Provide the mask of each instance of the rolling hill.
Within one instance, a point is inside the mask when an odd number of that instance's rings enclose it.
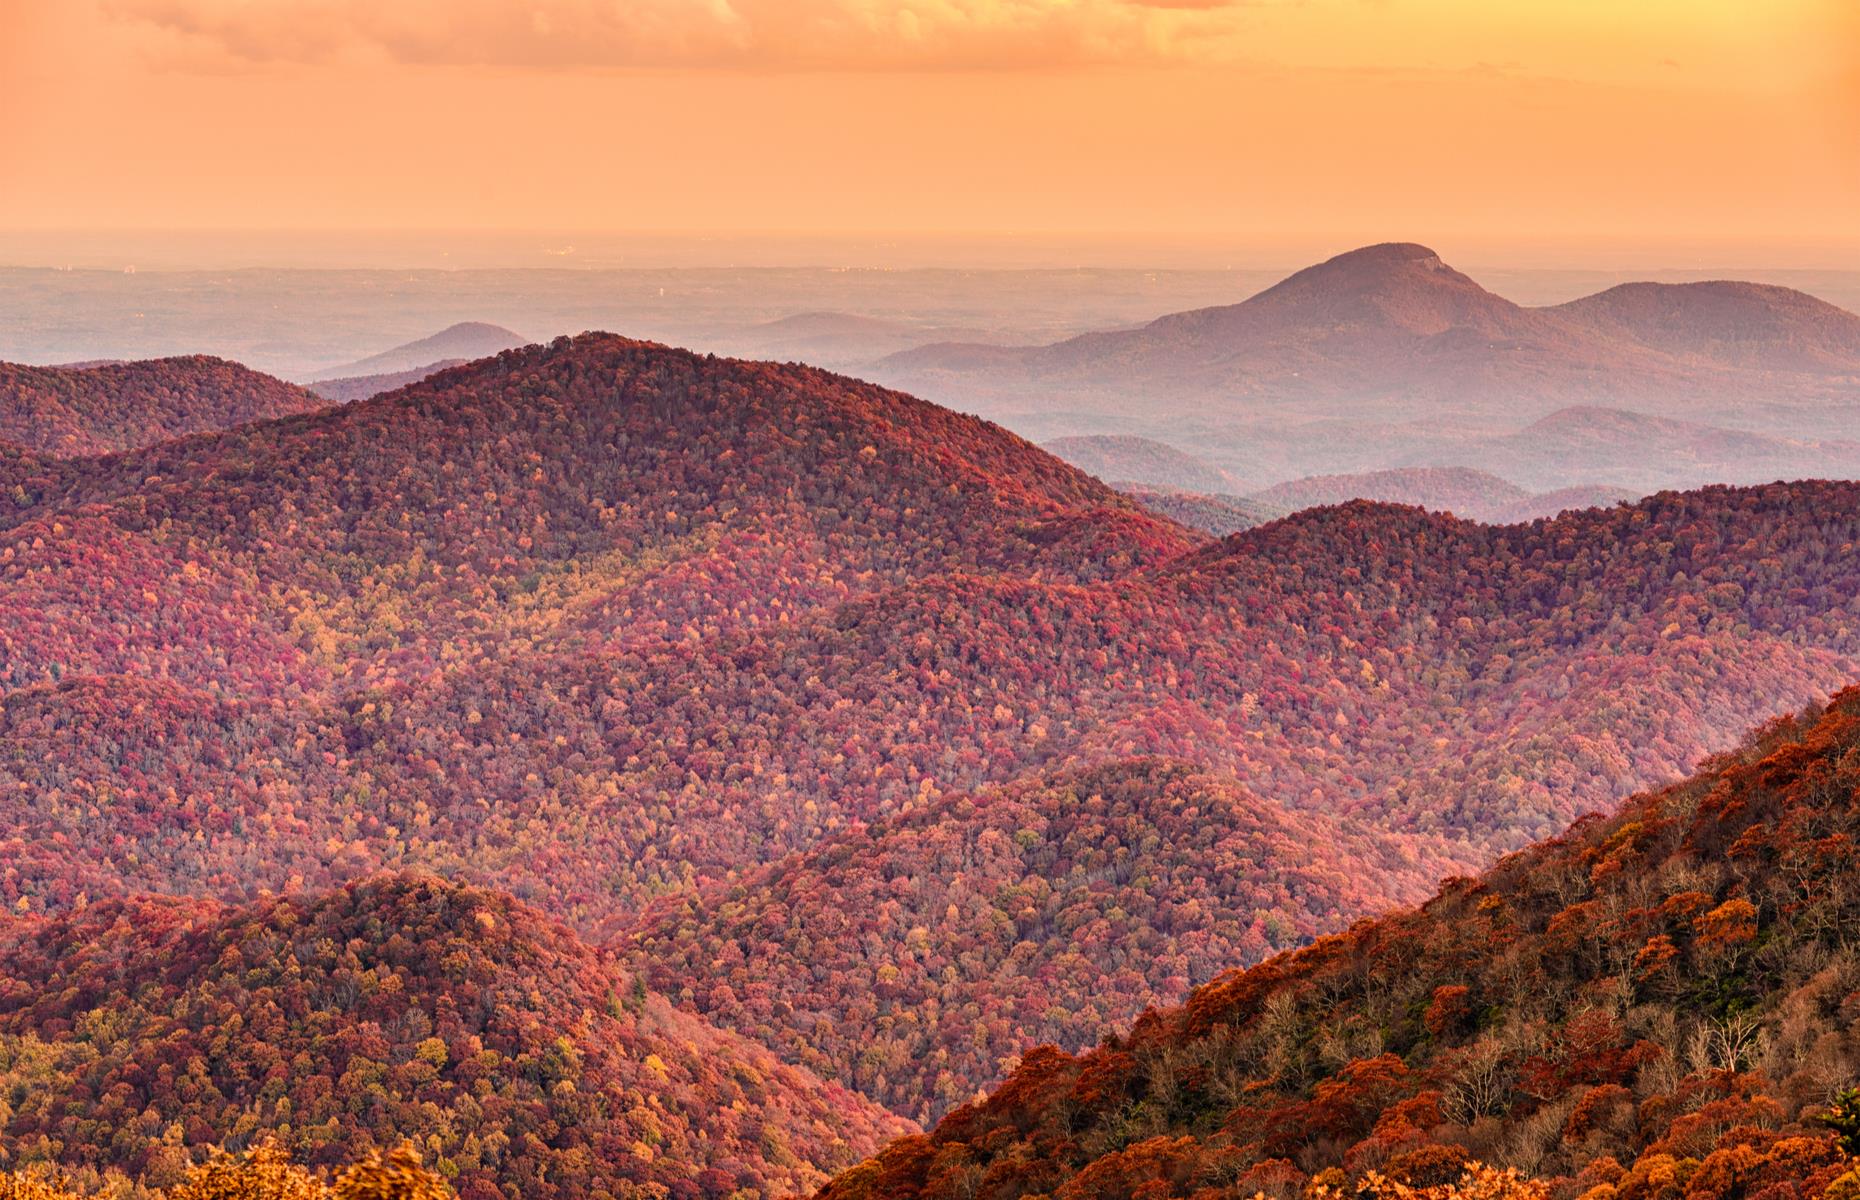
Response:
[[[431,335],[352,362],[326,368],[311,377],[312,383],[350,380],[363,377],[436,370],[439,364],[484,358],[523,346],[528,340],[511,330],[485,322],[460,322]]]
[[[273,1133],[304,1163],[344,1162],[371,1148],[413,1138],[464,1198],[619,1196],[636,1187],[698,1197],[780,1193],[809,1186],[907,1125],[874,1106],[674,1009],[612,959],[506,897],[421,876],[382,876],[327,894],[228,906],[200,900],[107,900],[63,919],[0,926],[0,1137],[0,1163],[37,1159],[105,1183],[118,1172],[153,1188],[176,1183],[198,1149]]]
[[[188,435],[220,430],[244,423],[317,410],[328,402],[304,389],[218,358],[194,356],[131,362],[102,362],[61,367],[34,367],[0,363],[0,443],[10,443],[41,455],[66,458],[121,452]]]
[[[697,1011],[920,1121],[964,1100],[1032,1041],[1084,1046],[1145,1008],[1182,999],[1190,983],[1345,925],[1352,915],[1419,899],[1437,874],[1360,827],[1311,820],[1180,763],[1144,758],[1045,775],[975,794],[951,797],[893,820],[855,827],[732,885],[662,901],[627,938],[652,986],[687,999]],[[1322,840],[1336,853],[1311,855]]]
[[[1629,801],[1615,816],[1588,821],[1475,877],[1449,880],[1432,901],[1221,978],[1078,1057],[1040,1048],[988,1100],[951,1112],[930,1134],[907,1137],[820,1192],[821,1200],[895,1200],[948,1195],[1123,1200],[1296,1193],[1314,1183],[1335,1194],[1395,1197],[1460,1181],[1469,1160],[1536,1176],[1538,1190],[1474,1170],[1463,1195],[1809,1198],[1860,1186],[1860,1170],[1833,1133],[1818,1121],[1860,1067],[1852,1026],[1860,962],[1842,931],[1860,916],[1852,834],[1860,822],[1860,693],[1847,691],[1827,710],[1772,722],[1688,781]]]

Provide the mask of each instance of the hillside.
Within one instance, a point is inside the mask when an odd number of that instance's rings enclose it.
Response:
[[[0,1137],[0,1162],[44,1157],[70,1171],[119,1171],[154,1188],[174,1182],[194,1151],[273,1130],[302,1162],[327,1165],[412,1137],[466,1199],[577,1197],[655,1184],[691,1196],[777,1195],[809,1186],[907,1126],[872,1105],[676,1011],[615,962],[509,898],[424,877],[387,876],[324,895],[224,906],[202,901],[104,901],[65,919],[0,927]]]
[[[1855,1166],[1816,1118],[1860,1069],[1853,1024],[1860,964],[1845,932],[1860,915],[1852,837],[1860,826],[1860,691],[1845,692],[1825,712],[1777,721],[1685,783],[1645,796],[1474,877],[1452,880],[1422,908],[1371,922],[1199,988],[1183,1007],[1152,1013],[1078,1058],[1041,1048],[987,1101],[951,1113],[928,1135],[907,1137],[823,1190],[822,1200],[963,1196],[1121,1200],[1292,1194],[1318,1174],[1343,1191],[1372,1171],[1421,1188],[1458,1180],[1466,1158],[1518,1169],[1549,1183],[1548,1195],[1637,1200],[1669,1196],[1811,1198]],[[1369,1194],[1400,1194],[1369,1182]]]
[[[1042,449],[1101,479],[1109,481],[1128,481],[1184,491],[1235,495],[1247,489],[1228,472],[1174,446],[1141,437],[1096,435],[1055,439],[1042,444]]]
[[[281,885],[294,873],[329,884],[374,867],[416,863],[498,884],[589,927],[625,924],[636,900],[803,850],[843,827],[1045,767],[1148,754],[1176,756],[1321,819],[1358,815],[1413,852],[1470,864],[1554,830],[1619,793],[1669,778],[1721,744],[1722,732],[1827,690],[1860,670],[1860,585],[1846,549],[1860,538],[1852,484],[1660,496],[1639,505],[1499,529],[1369,505],[1301,513],[1150,573],[1089,585],[956,576],[849,601],[808,618],[689,637],[510,655],[311,706],[218,696],[173,682],[73,677],[17,689],[1,704],[0,798],[38,796],[58,803],[7,804],[6,821],[28,851],[52,854],[47,879],[0,879],[7,903],[69,904],[70,873],[101,857],[135,890],[217,891]],[[267,827],[260,843],[197,844],[200,823]],[[152,671],[199,674],[194,660]]]
[[[134,450],[160,441],[323,408],[327,402],[309,391],[221,359],[193,356],[125,363],[107,362],[59,367],[34,367],[0,363],[0,440],[51,457],[66,458]]]
[[[1680,495],[1500,529],[1371,504],[1309,511],[1157,567],[1087,584],[957,574],[841,602],[805,619],[604,649],[514,654],[318,705],[227,698],[169,683],[80,677],[17,689],[0,706],[0,817],[13,833],[0,901],[59,911],[121,889],[244,896],[266,887],[331,886],[381,868],[418,866],[505,888],[601,937],[627,937],[654,898],[756,884],[753,870],[994,784],[1141,755],[1167,755],[1284,809],[1315,879],[1347,878],[1372,847],[1430,876],[1477,866],[1630,790],[1669,779],[1724,743],[1722,734],[1860,674],[1854,485],[1784,486]],[[1002,1048],[1040,1030],[1091,1041],[1081,1022],[1020,1005],[961,922],[928,922],[913,959],[944,964],[940,987],[1024,1014],[1026,1024],[990,1026],[984,1055],[961,1018],[924,1020],[901,1044],[950,1050],[934,1076],[933,1112],[995,1076]],[[1131,877],[1154,877],[1176,943],[1220,945],[1235,929],[1159,838],[1137,837]],[[1195,978],[1196,968],[1125,982],[1093,952],[1064,960],[1053,986],[1082,1012],[1136,1011]],[[862,1006],[818,1050],[784,1041],[785,1053],[919,1112],[903,1081],[834,1048],[867,1036],[890,1047],[895,1032]],[[1308,885],[1276,902],[1294,928],[1377,909],[1375,889]],[[707,993],[708,1011],[759,1036],[774,993],[745,988],[745,1007]],[[814,933],[769,914],[761,955],[807,957]],[[955,867],[924,843],[892,840],[930,895]],[[1116,929],[1132,910],[1112,891],[1087,891],[1077,922]],[[1238,898],[1271,876],[1262,832],[1260,877],[1237,877],[1215,894]],[[855,857],[843,887],[863,897],[868,859]],[[1239,958],[1264,950],[1240,937]]]
[[[1634,498],[1622,490],[1590,486],[1534,494],[1490,472],[1467,467],[1413,467],[1350,475],[1315,476],[1280,484],[1248,496],[1248,500],[1283,512],[1359,499],[1415,505],[1488,523],[1504,523],[1554,516],[1569,508],[1591,507]]]
[[[1200,456],[1264,482],[1428,464],[1484,467],[1537,491],[1604,481],[1640,494],[1663,487],[1828,474],[1811,454],[1792,458],[1793,467],[1763,474],[1743,462],[1735,474],[1664,472],[1658,454],[1649,456],[1649,475],[1605,476],[1574,445],[1544,456],[1532,480],[1489,466],[1467,442],[1515,432],[1522,425],[1572,407],[1611,408],[1747,431],[1789,442],[1841,440],[1860,424],[1860,318],[1797,291],[1749,284],[1628,285],[1564,305],[1528,308],[1493,294],[1422,245],[1388,244],[1356,249],[1300,271],[1241,303],[1164,315],[1143,327],[1084,335],[1038,348],[935,343],[892,356],[872,368],[876,379],[999,420],[1043,441],[1102,429],[1107,421],[1147,438],[1195,448]]]
[[[1369,829],[1312,820],[1179,763],[1147,758],[1052,774],[930,805],[897,819],[846,831],[727,888],[712,888],[657,905],[628,937],[652,986],[688,1000],[699,1012],[921,1121],[963,1101],[1034,1041],[1082,1047],[1147,1007],[1181,1000],[1192,982],[1343,926],[1354,915],[1420,897],[1437,872],[1390,848]]]
[[[480,359],[524,346],[528,340],[509,329],[485,322],[460,322],[431,335],[352,362],[326,368],[311,376],[311,382],[322,382],[433,369],[435,364]]]
[[[382,398],[294,421],[171,446],[45,479],[29,504],[4,514],[17,548],[0,562],[7,580],[4,687],[71,674],[136,672],[269,695],[382,684],[406,674],[555,643],[654,638],[791,618],[811,607],[957,566],[1098,574],[1179,552],[1195,538],[994,426],[821,371],[711,359],[598,334],[489,359]]]

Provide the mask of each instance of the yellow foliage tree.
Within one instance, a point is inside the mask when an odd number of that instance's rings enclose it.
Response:
[[[419,1155],[410,1144],[405,1143],[385,1154],[377,1151],[343,1171],[336,1180],[333,1189],[334,1200],[450,1200],[452,1190],[439,1176],[422,1165]]]
[[[328,1200],[328,1190],[320,1180],[292,1161],[287,1151],[267,1140],[243,1155],[217,1154],[207,1162],[192,1167],[183,1181],[167,1191],[165,1200]]]
[[[0,1200],[78,1200],[74,1193],[40,1178],[22,1174],[0,1173]]]

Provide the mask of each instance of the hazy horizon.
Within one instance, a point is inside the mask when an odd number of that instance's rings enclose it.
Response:
[[[685,231],[305,228],[251,229],[0,229],[0,267],[118,271],[337,270],[841,269],[846,270],[1294,270],[1361,246],[1384,242],[1420,242],[1464,270],[1633,273],[1860,270],[1860,233],[1847,239],[1805,237],[1734,238],[1495,236],[1390,227],[1378,230],[1216,234],[1113,231],[1095,234],[908,231],[830,234],[771,231],[703,232]]]

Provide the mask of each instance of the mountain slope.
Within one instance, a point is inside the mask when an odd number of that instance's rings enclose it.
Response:
[[[312,383],[414,371],[445,361],[466,361],[484,358],[524,346],[528,340],[503,327],[483,322],[460,322],[434,334],[356,361],[324,369],[311,377]]]
[[[423,866],[507,888],[586,928],[623,934],[651,897],[720,882],[868,823],[1037,770],[1148,755],[1171,755],[1319,822],[1373,822],[1385,843],[1418,860],[1472,868],[1627,791],[1673,777],[1738,728],[1860,675],[1860,577],[1851,566],[1860,520],[1854,485],[1780,485],[1651,498],[1636,505],[1502,529],[1367,504],[1301,513],[1161,566],[1092,584],[956,573],[851,598],[807,617],[684,637],[507,654],[318,705],[229,698],[169,683],[78,678],[16,690],[1,706],[0,808],[24,865],[0,880],[0,900],[66,908],[80,888],[226,893],[304,881],[322,887],[382,866]],[[264,829],[263,838],[200,842],[202,827]]]
[[[0,685],[75,673],[142,671],[152,655],[184,682],[270,693],[383,683],[402,674],[551,642],[647,639],[788,618],[813,606],[956,566],[1100,574],[1177,552],[1196,538],[1000,429],[899,395],[806,368],[737,363],[591,334],[453,370],[389,396],[325,413],[71,470],[35,489],[36,502],[0,516],[16,544],[0,571],[16,583],[0,603],[18,615]],[[86,588],[118,596],[98,614],[72,605]],[[160,588],[128,587],[129,577],[161,579]]]
[[[1432,902],[1222,978],[1079,1058],[1039,1049],[991,1099],[948,1115],[931,1134],[907,1138],[822,1191],[823,1200],[944,1196],[955,1179],[967,1196],[1162,1199],[1295,1191],[1310,1176],[1338,1168],[1335,1186],[1375,1169],[1417,1186],[1454,1181],[1467,1157],[1518,1168],[1549,1181],[1557,1195],[1809,1198],[1854,1166],[1812,1118],[1860,1067],[1852,1026],[1860,962],[1842,931],[1860,916],[1860,887],[1850,843],[1860,826],[1860,691],[1848,691],[1827,712],[1768,724],[1738,753],[1713,762],[1699,775],[1507,860],[1478,878],[1450,880]]]
[[[907,1127],[872,1106],[674,1010],[614,962],[505,897],[424,877],[388,876],[325,895],[226,907],[201,901],[103,902],[67,919],[0,927],[0,1081],[11,1100],[0,1112],[0,1160],[32,1151],[68,1169],[119,1170],[149,1186],[165,1186],[209,1146],[274,1131],[302,1161],[327,1164],[413,1137],[465,1197],[575,1197],[656,1186],[694,1197],[787,1194]]]
[[[49,456],[68,458],[133,450],[164,440],[224,429],[244,423],[312,411],[326,406],[327,401],[306,390],[221,359],[194,356],[125,363],[108,362],[72,367],[33,367],[0,363],[0,440]]]
[[[922,1122],[970,1096],[1033,1041],[1081,1047],[1153,1004],[1180,1001],[1191,982],[1340,927],[1356,914],[1419,898],[1435,877],[1437,864],[1417,863],[1364,829],[1303,817],[1183,764],[1147,758],[1046,775],[969,796],[948,798],[890,821],[852,829],[741,881],[658,904],[627,938],[653,987],[688,999],[697,1011]]]

